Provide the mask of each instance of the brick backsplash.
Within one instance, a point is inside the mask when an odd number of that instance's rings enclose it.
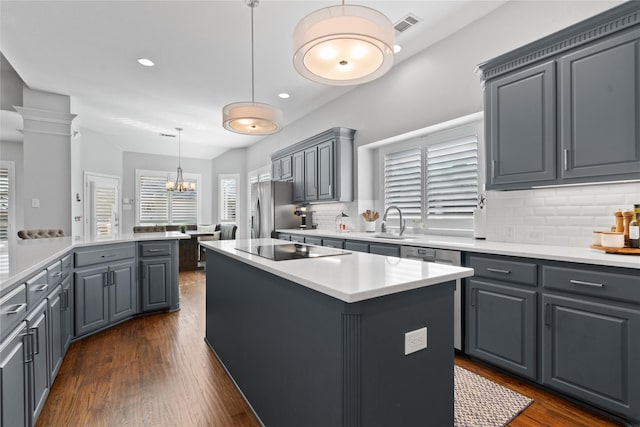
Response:
[[[608,230],[615,223],[613,213],[618,210],[632,210],[634,204],[640,204],[640,183],[624,183],[547,188],[515,191],[487,191],[487,211],[486,240],[583,247],[590,245],[592,230]]]

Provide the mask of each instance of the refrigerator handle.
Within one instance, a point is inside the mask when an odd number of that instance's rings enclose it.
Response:
[[[257,234],[256,238],[261,238],[261,210],[260,201],[259,198],[256,204],[256,210]]]

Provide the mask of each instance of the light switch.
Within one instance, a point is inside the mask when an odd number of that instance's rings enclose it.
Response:
[[[33,208],[38,208],[40,207],[40,203],[39,199],[35,198],[33,198],[31,202],[32,209]]]

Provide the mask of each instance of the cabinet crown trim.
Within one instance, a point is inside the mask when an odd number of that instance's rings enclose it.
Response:
[[[478,65],[476,71],[482,82],[531,64],[557,55],[561,53],[640,24],[640,2],[630,1],[587,19],[567,28]]]
[[[339,127],[335,127],[318,134],[299,142],[272,153],[271,159],[275,160],[288,155],[292,155],[294,153],[316,145],[321,142],[334,138],[347,138],[352,140],[356,131],[353,129]]]

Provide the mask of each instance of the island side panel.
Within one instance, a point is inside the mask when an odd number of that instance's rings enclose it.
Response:
[[[207,257],[206,300],[206,340],[229,372],[265,426],[341,426],[342,351],[341,332],[341,314],[343,303],[332,298],[328,298],[288,281],[208,249]]]
[[[453,425],[453,282],[423,288],[356,303],[349,304],[253,267],[214,251],[207,250],[206,340],[226,367],[265,426],[392,426]],[[428,349],[404,357],[404,332],[428,326]]]

